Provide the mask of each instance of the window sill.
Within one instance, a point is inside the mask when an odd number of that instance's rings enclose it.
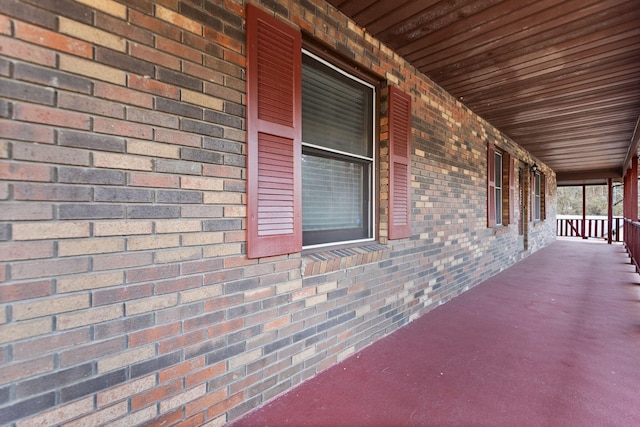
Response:
[[[504,225],[499,225],[492,228],[495,236],[504,234],[508,233],[509,229],[509,227]]]
[[[388,246],[375,243],[365,245],[347,248],[339,248],[304,254],[302,256],[302,273],[303,277],[308,277],[318,275],[384,260],[388,258],[390,254],[390,250]]]

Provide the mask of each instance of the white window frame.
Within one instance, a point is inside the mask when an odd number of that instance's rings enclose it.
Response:
[[[497,150],[495,152],[494,164],[495,172],[495,213],[496,225],[503,225],[503,157],[502,153]]]
[[[541,175],[539,172],[535,172],[534,175],[534,221],[540,221],[541,219]]]
[[[368,184],[370,194],[369,195],[368,213],[369,217],[369,228],[368,233],[370,237],[361,239],[342,241],[336,241],[318,244],[307,245],[303,245],[303,250],[321,248],[339,245],[354,244],[375,241],[376,239],[377,225],[375,212],[377,208],[377,193],[375,183],[377,183],[377,152],[375,143],[376,139],[375,133],[376,129],[376,87],[373,85],[347,72],[328,61],[320,57],[305,49],[302,49],[302,54],[308,56],[352,80],[371,89],[373,102],[371,111],[372,117],[371,121],[373,129],[371,129],[372,140],[370,141],[371,147],[372,157],[366,157],[344,152],[326,147],[322,147],[302,141],[302,148],[312,148],[324,150],[325,152],[330,153],[349,156],[355,159],[364,160],[369,163],[370,170],[369,177],[370,181]]]

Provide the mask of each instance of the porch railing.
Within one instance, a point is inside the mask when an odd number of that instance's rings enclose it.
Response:
[[[601,218],[587,218],[585,225],[585,233],[583,236],[583,222],[582,218],[557,218],[556,227],[556,235],[564,237],[578,237],[597,238],[608,239],[608,220],[606,216]],[[624,220],[622,217],[614,217],[612,220],[612,241],[619,242],[623,241],[622,231]]]
[[[631,257],[633,263],[636,267],[636,271],[640,271],[640,222],[634,222],[629,219],[625,219],[624,226],[624,239],[625,245]]]

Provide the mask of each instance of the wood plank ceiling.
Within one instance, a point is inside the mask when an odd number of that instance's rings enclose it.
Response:
[[[332,4],[431,78],[458,99],[556,171],[559,184],[599,183],[610,177],[619,178],[638,148],[640,105],[640,0],[328,0]]]

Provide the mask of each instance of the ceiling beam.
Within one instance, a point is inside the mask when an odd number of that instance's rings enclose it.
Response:
[[[638,152],[638,147],[640,143],[640,116],[639,116],[632,136],[627,154],[622,169],[624,174],[629,167],[633,158]]]
[[[563,185],[562,182],[576,182],[600,180],[603,182],[610,178],[622,178],[622,171],[618,168],[612,168],[614,169],[609,169],[589,171],[567,172],[557,173],[556,178],[558,185]]]

